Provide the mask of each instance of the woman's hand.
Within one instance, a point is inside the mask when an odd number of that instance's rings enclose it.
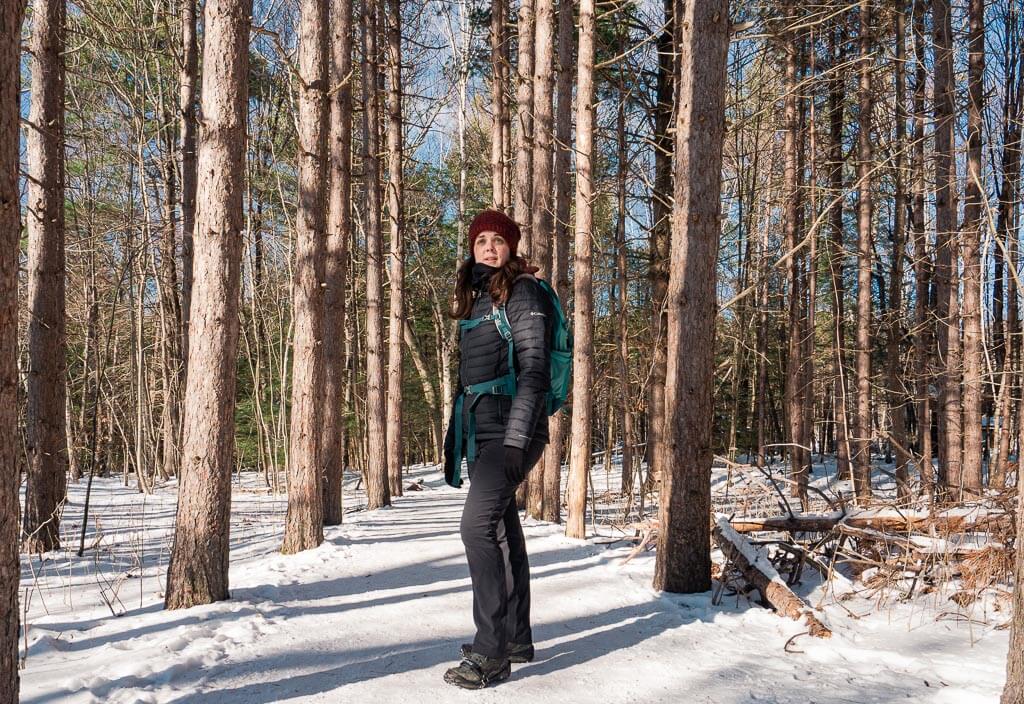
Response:
[[[507,480],[513,485],[517,485],[525,479],[524,464],[524,450],[514,447],[505,446],[504,465],[504,469]]]

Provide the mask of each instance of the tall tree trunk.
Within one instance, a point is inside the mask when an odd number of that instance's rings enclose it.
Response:
[[[940,453],[937,483],[943,492],[950,486],[959,487],[961,482],[961,409],[960,374],[961,352],[959,341],[958,249],[956,190],[954,88],[952,36],[949,0],[934,0],[932,4],[934,35],[934,78],[933,83],[935,135],[935,197],[936,251],[934,277],[937,297],[935,316],[937,346],[941,367],[938,384],[940,390],[938,404]]]
[[[518,28],[518,65],[517,118],[518,128],[516,142],[514,219],[520,225],[521,239],[518,249],[519,254],[528,258],[533,258],[532,218],[534,189],[533,150],[535,35],[534,0],[520,0]],[[516,494],[517,506],[521,509],[527,508],[531,482],[529,477],[518,486]]]
[[[367,454],[366,478],[369,510],[391,504],[388,477],[386,442],[386,362],[383,337],[383,322],[382,249],[378,121],[377,60],[377,0],[364,0],[362,19],[362,84],[364,108],[363,113],[363,170],[366,195],[366,298],[367,306],[366,329],[366,384]]]
[[[915,78],[913,104],[914,118],[912,158],[911,168],[914,178],[911,211],[915,283],[916,283],[914,354],[917,439],[921,463],[919,471],[923,488],[930,495],[934,488],[932,458],[933,454],[931,432],[933,406],[930,388],[930,356],[933,344],[931,321],[930,291],[931,266],[925,226],[925,125],[926,121],[925,106],[927,83],[925,55],[925,0],[914,0],[914,24]]]
[[[327,180],[326,159],[328,124],[328,0],[301,0],[298,33],[298,72],[300,81],[298,100],[298,197],[293,292],[293,311],[294,331],[290,433],[288,503],[282,552],[288,554],[314,548],[323,542],[323,502],[321,492],[321,445],[323,414],[323,287],[326,240],[325,201]]]
[[[983,339],[981,309],[981,256],[982,204],[982,137],[984,104],[983,79],[985,62],[984,49],[984,0],[969,0],[968,9],[969,16],[967,150],[967,180],[965,188],[964,226],[962,230],[963,260],[963,357],[964,365],[963,388],[963,441],[962,484],[959,488],[966,497],[979,497],[982,490],[982,433]]]
[[[873,262],[873,210],[872,175],[874,154],[871,134],[874,96],[871,78],[873,66],[872,7],[871,0],[860,0],[860,42],[858,138],[858,277],[855,368],[856,386],[856,403],[854,449],[854,488],[857,501],[868,502],[871,498],[871,457],[872,419],[871,394],[871,319],[872,313],[871,274]]]
[[[632,450],[630,445],[633,434],[633,419],[631,407],[628,330],[629,301],[628,288],[626,231],[626,185],[628,157],[626,138],[626,125],[625,106],[628,96],[625,90],[625,76],[620,64],[619,74],[620,86],[619,104],[617,109],[616,128],[618,170],[617,174],[615,247],[616,251],[616,283],[618,303],[618,317],[616,333],[618,338],[618,400],[622,441],[621,472],[621,486],[623,492],[632,492]]]
[[[829,175],[830,197],[835,199],[829,218],[831,238],[831,250],[829,258],[831,265],[832,297],[831,303],[833,323],[831,339],[837,470],[838,477],[852,480],[851,459],[847,369],[845,360],[846,340],[845,310],[846,290],[844,278],[844,264],[846,259],[843,218],[843,169],[844,163],[843,134],[844,112],[844,73],[833,69],[829,92],[830,132]],[[839,24],[831,34],[833,65],[840,66],[845,60],[845,33]]]
[[[906,119],[905,86],[906,80],[905,5],[901,4],[894,12],[896,60],[895,65],[895,91],[896,103],[894,171],[894,203],[892,244],[893,250],[889,291],[889,307],[887,325],[887,385],[893,437],[897,440],[895,474],[898,496],[905,501],[911,497],[907,481],[907,464],[909,460],[905,450],[909,445],[906,435],[906,395],[901,377],[901,350],[903,338],[903,285],[906,233],[906,196],[904,166],[904,157],[906,145]]]
[[[518,53],[517,130],[516,145],[514,219],[521,228],[520,254],[532,257],[531,216],[533,197],[533,159],[534,61],[534,0],[520,0],[518,31]]]
[[[175,139],[173,135],[174,123],[172,115],[168,112],[165,117],[166,129],[164,167],[164,177],[166,194],[164,200],[164,220],[161,232],[159,253],[160,269],[161,348],[162,352],[161,379],[163,394],[163,403],[161,419],[161,459],[164,477],[176,476],[180,462],[180,447],[181,367],[181,314],[178,293],[176,258],[176,222],[177,176],[175,164]]]
[[[570,462],[568,485],[566,536],[584,539],[588,476],[591,466],[591,429],[593,381],[593,302],[591,229],[593,224],[592,198],[594,182],[592,168],[595,115],[593,74],[594,70],[594,0],[580,0],[577,89],[576,188],[575,201],[576,213],[574,265],[574,367]]]
[[[673,92],[677,81],[677,64],[675,60],[674,39],[676,28],[674,0],[664,0],[664,26],[658,40],[657,102],[653,143],[654,157],[654,187],[652,195],[652,225],[650,237],[649,284],[651,288],[651,323],[653,344],[649,390],[649,405],[646,453],[650,483],[662,475],[662,459],[667,456],[664,446],[666,349],[667,312],[665,306],[669,275],[668,265],[673,186],[672,157],[674,149],[671,131],[674,108]],[[640,490],[645,491],[650,487],[644,486]]]
[[[1008,651],[1006,670],[1007,674],[1000,704],[1020,704],[1024,699],[1024,550],[1016,549],[1015,584],[1013,595],[1013,617],[1010,634],[1010,645]],[[1017,536],[1024,535],[1024,511],[1017,510]],[[1024,496],[1024,471],[1018,470],[1018,479],[1017,488],[1018,496]]]
[[[1016,549],[1015,568],[1015,584],[1013,594],[1013,618],[1011,624],[1006,670],[1007,674],[1000,704],[1020,704],[1024,699],[1024,550],[1019,547]],[[1024,511],[1018,509],[1016,513],[1016,536],[1024,536]],[[1017,468],[1017,497],[1024,497],[1024,470]],[[1024,448],[1024,423],[1020,423],[1019,441]]]
[[[405,315],[404,302],[404,282],[403,157],[401,61],[401,0],[387,0],[387,48],[389,85],[387,103],[388,118],[387,131],[388,171],[388,218],[390,230],[390,302],[387,401],[387,436],[386,441],[389,487],[392,496],[402,496],[402,462],[403,458],[402,413],[403,398],[402,389],[403,331]]]
[[[1013,43],[1008,47],[1005,67],[1006,85],[1006,100],[1004,112],[1002,172],[996,227],[997,252],[1006,247],[1006,265],[1010,272],[1017,272],[1017,228],[1020,191],[1022,111],[1024,103],[1024,55],[1021,51],[1020,37],[1016,25],[1021,10],[1015,9],[1007,15],[1007,34]],[[1009,392],[1000,394],[1004,401],[997,414],[1000,422],[997,428],[999,449],[990,478],[990,485],[998,490],[1005,488],[1008,462],[1011,441],[1010,424],[1012,398],[1016,395],[1019,381],[1017,365],[1020,351],[1019,308],[1017,280],[1015,274],[1007,277],[1006,295],[1008,302],[1005,343],[1001,366],[1002,376],[1001,386],[1008,388]]]
[[[346,328],[346,290],[349,261],[349,243],[352,237],[351,193],[352,89],[352,0],[332,0],[330,8],[330,88],[337,88],[330,103],[330,130],[328,148],[330,179],[325,277],[323,345],[324,351],[324,406],[322,451],[323,485],[323,525],[339,525],[343,519],[342,486],[345,455],[346,425],[343,413],[346,366],[345,332]]]
[[[180,388],[185,388],[189,349],[189,327],[193,282],[193,262],[197,172],[196,145],[197,122],[196,117],[196,87],[198,79],[197,0],[182,0],[182,62],[179,81],[180,128],[182,171],[182,247],[181,354],[182,360]]]
[[[18,651],[19,617],[18,595],[20,576],[19,551],[19,496],[20,474],[17,401],[18,273],[21,228],[19,178],[20,46],[25,0],[14,0],[0,5],[0,236],[2,240],[0,263],[0,624],[0,689],[11,702],[16,702],[19,689],[19,655]]]
[[[569,300],[570,286],[568,277],[569,227],[572,184],[570,170],[570,156],[573,114],[572,109],[574,41],[574,7],[571,0],[558,0],[558,37],[557,116],[554,162],[555,193],[554,236],[552,246],[552,276],[555,289],[563,305]],[[559,412],[549,419],[549,444],[545,452],[543,481],[544,487],[543,520],[554,523],[561,521],[561,468],[568,425],[565,412]]]
[[[788,322],[790,333],[787,339],[788,349],[786,358],[785,395],[789,434],[790,477],[802,506],[807,504],[808,463],[809,455],[807,450],[809,438],[805,437],[804,408],[807,400],[804,386],[805,340],[807,334],[805,280],[805,255],[801,246],[799,254],[794,252],[802,238],[803,193],[801,186],[800,152],[803,148],[798,105],[802,100],[798,92],[801,70],[803,36],[794,29],[787,29],[785,52],[785,93],[783,104],[785,129],[784,148],[785,213],[784,218],[784,247],[787,252],[792,252],[787,272],[789,296],[788,305]]]
[[[491,7],[490,30],[491,62],[491,105],[492,111],[491,134],[491,172],[492,202],[494,209],[505,211],[505,199],[503,137],[503,128],[502,119],[504,111],[504,100],[503,66],[504,58],[503,49],[505,29],[505,0],[493,0]]]
[[[202,124],[198,164],[195,270],[194,307],[189,330],[190,351],[183,419],[182,462],[174,541],[168,571],[165,607],[183,608],[228,598],[228,568],[231,471],[234,465],[234,429],[240,264],[242,244],[248,74],[248,53],[251,4],[248,0],[206,0],[204,50],[206,58],[202,94]]]
[[[42,553],[58,547],[60,518],[66,491],[67,456],[65,406],[66,385],[65,334],[64,93],[65,89],[64,48],[66,12],[64,0],[41,0],[34,6],[29,50],[32,90],[26,139],[28,174],[28,337],[29,361],[26,416],[27,474],[24,522],[24,551],[31,553]]]
[[[660,590],[688,593],[707,591],[711,586],[710,532],[712,443],[716,282],[721,203],[721,166],[724,131],[726,64],[730,27],[727,0],[714,0],[698,3],[676,0],[676,11],[683,29],[680,45],[681,67],[675,124],[674,193],[670,279],[668,294],[668,360],[666,384],[666,461],[661,483],[658,542],[653,587]]]
[[[534,127],[532,165],[533,171],[533,198],[531,212],[531,262],[539,268],[536,275],[542,278],[550,279],[553,220],[553,187],[552,176],[553,154],[553,107],[555,31],[554,0],[535,0],[535,60],[533,80],[533,107]],[[544,489],[543,478],[546,472],[546,454],[528,482],[527,515],[541,520],[543,516]]]

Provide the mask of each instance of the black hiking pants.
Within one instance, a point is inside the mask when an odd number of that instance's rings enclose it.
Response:
[[[504,447],[501,440],[492,440],[478,447],[476,459],[469,467],[470,485],[462,516],[460,529],[467,556],[473,590],[473,612],[476,634],[473,644],[473,652],[493,658],[507,656],[507,643],[531,644],[529,566],[524,537],[515,500],[516,485],[507,481],[504,470]],[[532,468],[543,454],[545,443],[536,439],[525,452],[524,468]]]

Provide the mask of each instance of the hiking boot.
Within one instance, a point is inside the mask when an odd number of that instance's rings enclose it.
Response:
[[[509,658],[490,658],[470,651],[458,666],[448,669],[443,677],[446,682],[466,689],[481,689],[491,684],[508,679],[511,673]]]
[[[525,663],[532,662],[535,656],[535,650],[533,644],[518,644],[509,642],[507,645],[508,654],[508,658],[511,663]],[[462,657],[467,657],[472,651],[472,645],[467,643],[461,645],[461,653]]]

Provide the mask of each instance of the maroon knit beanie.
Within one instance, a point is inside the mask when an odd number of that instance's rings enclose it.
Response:
[[[510,253],[513,257],[517,255],[517,247],[521,236],[519,227],[514,220],[498,210],[486,209],[475,216],[470,225],[469,232],[469,241],[470,251],[472,251],[476,238],[481,232],[492,231],[504,238],[510,249]]]

